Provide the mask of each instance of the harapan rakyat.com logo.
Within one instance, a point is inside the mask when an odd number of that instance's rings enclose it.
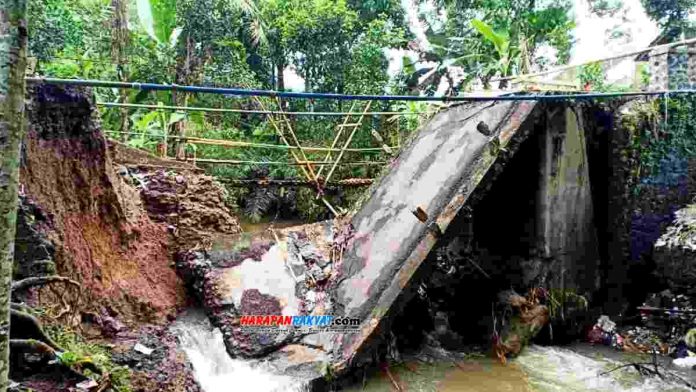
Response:
[[[360,330],[361,322],[359,318],[343,317],[337,317],[333,315],[301,315],[297,316],[281,315],[242,315],[240,318],[240,327],[256,331],[274,331],[291,329],[304,330],[314,332],[356,332]]]

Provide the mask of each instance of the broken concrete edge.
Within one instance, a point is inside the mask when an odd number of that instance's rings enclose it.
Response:
[[[257,233],[246,233],[219,238],[209,248],[180,252],[177,256],[177,269],[202,303],[212,324],[221,330],[228,353],[233,357],[258,358],[283,350],[290,345],[300,345],[307,334],[292,330],[278,334],[250,331],[240,327],[241,316],[258,315],[282,315],[286,316],[330,314],[330,297],[323,293],[328,290],[331,274],[334,270],[331,265],[331,248],[333,232],[333,220]]]
[[[485,149],[498,145],[497,140],[462,125],[462,123],[473,124],[483,119],[497,130],[513,103],[483,104],[460,107],[440,114],[420,130],[416,143],[403,152],[391,171],[381,183],[380,188],[353,218],[352,223],[356,230],[355,241],[345,255],[342,265],[343,277],[336,291],[336,302],[340,313],[367,320],[382,292],[389,284],[433,222],[420,225],[413,215],[414,208],[422,205],[427,220],[427,215],[436,216],[463,178],[468,176],[477,156]]]
[[[400,270],[382,292],[368,319],[363,320],[363,324],[357,338],[349,339],[347,343],[342,340],[335,357],[341,358],[338,362],[332,365],[332,373],[337,374],[345,373],[350,367],[359,350],[368,339],[374,335],[380,323],[394,303],[401,291],[406,286],[439,238],[434,232],[427,231],[418,244],[411,250],[410,254]],[[497,159],[499,150],[484,148],[476,159],[471,170],[463,176],[459,186],[454,189],[448,203],[438,210],[442,211],[434,221],[443,233],[449,224],[464,205],[467,199],[476,188]],[[507,112],[510,116],[522,107],[523,113],[520,117],[506,124],[494,137],[500,142],[500,147],[505,148],[521,128],[535,107],[537,103],[533,101],[515,105]]]

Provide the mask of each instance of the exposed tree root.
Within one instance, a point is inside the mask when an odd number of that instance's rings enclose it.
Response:
[[[27,289],[31,287],[40,286],[53,283],[57,283],[59,282],[69,284],[78,287],[82,287],[79,283],[73,280],[66,277],[60,276],[41,276],[39,277],[32,277],[23,279],[12,283],[12,290],[14,294],[17,291],[23,290]]]
[[[11,337],[14,339],[30,339],[45,344],[54,350],[59,351],[63,351],[43,330],[38,319],[26,312],[11,308]]]
[[[75,376],[84,377],[82,371],[89,370],[101,376],[102,372],[90,359],[71,358],[63,355],[64,350],[44,332],[41,323],[37,318],[30,314],[31,308],[21,303],[11,302],[10,347],[12,358],[17,361],[23,361],[24,354],[37,354],[45,361],[44,365],[52,361],[65,371]],[[81,288],[79,283],[66,277],[58,276],[42,276],[26,278],[12,283],[12,294],[34,287],[47,285],[55,283],[61,283]],[[107,376],[100,385],[105,387],[99,390],[107,389],[111,378]],[[60,298],[65,307],[66,303],[62,296]]]

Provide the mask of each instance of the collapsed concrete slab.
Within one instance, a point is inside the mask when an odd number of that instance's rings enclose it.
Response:
[[[360,333],[340,335],[333,352],[335,370],[340,372],[350,367],[383,320],[441,235],[494,163],[500,152],[505,149],[534,109],[536,102],[496,102],[453,107],[435,116],[402,152],[389,173],[377,183],[368,201],[350,222],[355,229],[354,240],[343,258],[339,281],[336,290],[335,306],[343,314],[363,320]]]
[[[346,370],[366,347],[368,342],[441,235],[498,158],[509,147],[536,106],[536,102],[497,102],[454,106],[436,115],[413,139],[391,166],[390,172],[374,185],[366,202],[348,222],[328,222],[269,232],[220,239],[209,251],[188,252],[179,258],[179,268],[192,284],[215,323],[223,332],[228,352],[233,355],[254,358],[274,353],[267,358],[284,371],[292,368],[320,375],[330,367],[339,372]],[[241,315],[296,315],[300,314],[332,314],[360,319],[362,324],[358,332],[349,334],[278,332],[252,332],[239,326]]]

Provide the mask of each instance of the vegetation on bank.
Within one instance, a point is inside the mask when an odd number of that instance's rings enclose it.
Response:
[[[130,374],[131,372],[127,366],[121,366],[113,363],[111,350],[106,346],[102,344],[91,342],[87,342],[81,335],[62,326],[58,325],[46,326],[46,331],[57,344],[65,350],[59,357],[61,362],[67,366],[72,368],[78,366],[80,362],[90,362],[97,366],[103,373],[108,375],[110,382],[110,387],[116,392],[131,392]],[[93,373],[87,370],[85,374],[98,380],[104,376]]]
[[[30,54],[35,61],[35,73],[44,76],[272,89],[285,90],[291,87],[293,74],[300,78],[305,91],[363,94],[434,94],[441,85],[449,94],[469,89],[474,83],[490,84],[489,79],[566,62],[571,45],[570,32],[574,24],[568,15],[569,0],[531,8],[525,3],[507,0],[466,4],[453,0],[437,1],[436,8],[420,14],[426,22],[428,43],[421,42],[412,34],[401,2],[394,0],[379,1],[219,0],[189,1],[157,0],[41,0],[29,3]],[[198,158],[264,162],[292,161],[287,150],[187,144],[177,152],[172,135],[273,144],[283,144],[267,117],[259,114],[155,111],[149,108],[102,108],[100,112],[107,134],[132,146],[158,152],[167,139],[168,156],[187,154]],[[366,116],[350,147],[373,148],[384,144],[397,147],[428,117],[429,105],[418,103],[373,103],[371,110],[404,112],[405,116]],[[252,219],[284,212],[311,219],[324,217],[325,206],[317,203],[312,190],[271,187],[264,190],[230,189],[231,200]],[[279,108],[277,101],[203,94],[127,91],[98,88],[94,90],[97,101],[153,105],[194,106],[258,110]],[[341,117],[291,117],[290,124],[303,146],[329,147]],[[211,174],[224,178],[303,178],[297,166],[247,164],[239,165],[207,165]],[[288,100],[281,102],[285,111],[362,111],[365,103],[322,101]],[[375,177],[380,170],[380,164],[339,166],[333,178]],[[387,162],[392,155],[381,150],[368,152],[347,152],[342,161]],[[412,55],[403,57],[399,72],[390,71],[387,50],[413,49]],[[352,189],[339,194],[329,192],[328,199],[347,208],[360,192]],[[541,56],[536,52],[543,45],[554,47],[558,55],[551,58]],[[308,153],[308,160],[323,160],[325,152]],[[455,78],[454,66],[463,71],[464,77]],[[380,143],[370,131],[375,130],[384,141]],[[447,11],[446,23],[437,16]]]

